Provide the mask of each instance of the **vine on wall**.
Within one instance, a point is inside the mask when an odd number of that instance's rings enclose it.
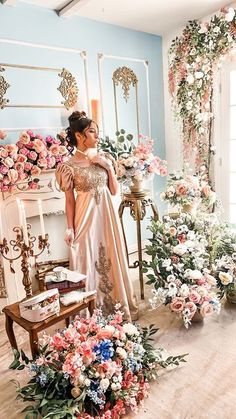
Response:
[[[202,165],[206,166],[208,173],[210,172],[212,156],[214,152],[212,141],[214,112],[213,108],[214,78],[221,62],[225,57],[236,45],[236,18],[235,9],[226,7],[221,10],[219,14],[212,17],[210,21],[206,22],[201,22],[196,20],[190,21],[183,31],[181,35],[173,40],[169,52],[169,89],[174,107],[175,114],[182,122],[183,149],[184,161],[190,161],[194,153],[195,159],[195,168],[197,172]]]

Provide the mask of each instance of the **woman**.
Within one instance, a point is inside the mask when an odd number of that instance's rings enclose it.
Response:
[[[60,165],[56,171],[56,177],[61,190],[65,191],[66,203],[67,228],[65,238],[66,243],[70,246],[70,269],[79,271],[87,275],[87,290],[97,290],[97,304],[102,306],[105,314],[111,313],[115,303],[120,302],[127,318],[137,318],[138,310],[137,305],[129,275],[124,245],[122,238],[121,228],[116,210],[114,208],[112,195],[116,195],[119,189],[113,164],[114,160],[109,154],[97,153],[98,137],[98,128],[95,122],[88,118],[84,112],[74,112],[69,118],[70,127],[66,130],[69,142],[77,148],[75,155],[67,162]]]

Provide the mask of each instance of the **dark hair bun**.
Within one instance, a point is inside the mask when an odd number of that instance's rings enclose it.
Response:
[[[76,111],[74,112],[70,115],[68,119],[69,119],[69,123],[72,124],[76,121],[77,121],[83,118],[86,118],[86,113],[83,111],[79,112],[81,111]]]

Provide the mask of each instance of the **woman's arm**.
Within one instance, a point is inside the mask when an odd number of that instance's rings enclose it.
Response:
[[[73,229],[74,232],[74,226],[75,208],[75,198],[73,189],[65,192],[66,202],[65,208],[67,220],[67,228],[69,229]]]

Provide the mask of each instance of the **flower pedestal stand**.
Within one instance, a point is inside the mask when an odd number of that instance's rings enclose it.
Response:
[[[149,191],[134,191],[134,190],[129,193],[125,193],[122,199],[122,201],[119,207],[119,215],[121,223],[124,239],[127,257],[129,268],[135,268],[139,267],[139,277],[140,287],[141,299],[144,299],[144,288],[142,267],[143,267],[142,247],[141,226],[141,222],[144,218],[146,214],[146,208],[150,206],[153,213],[153,217],[156,222],[159,218],[158,211],[156,205],[152,199],[149,195]],[[125,208],[130,208],[130,214],[133,219],[136,223],[137,242],[138,248],[138,261],[134,262],[134,264],[130,266],[129,259],[128,250],[126,238],[123,221],[123,214]]]

